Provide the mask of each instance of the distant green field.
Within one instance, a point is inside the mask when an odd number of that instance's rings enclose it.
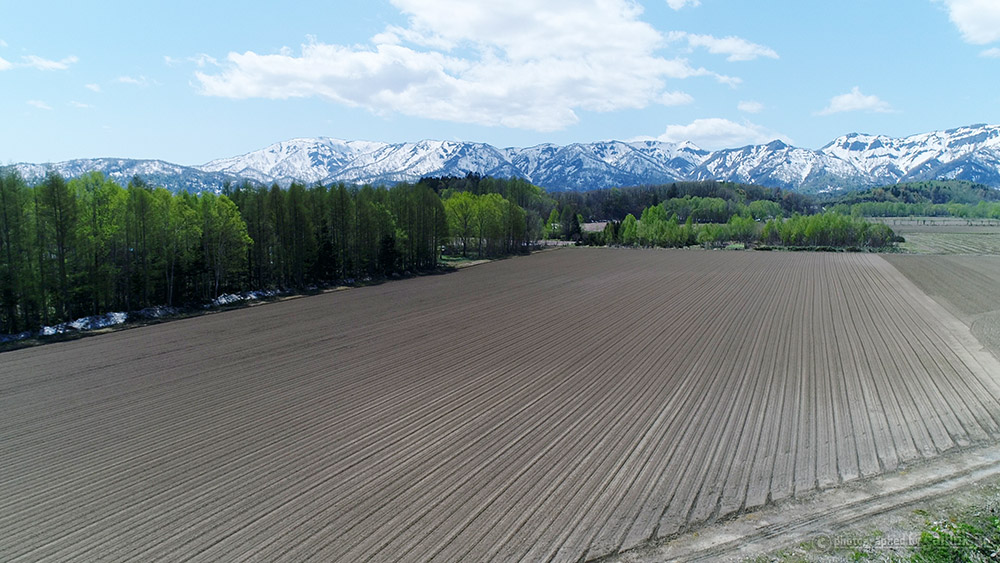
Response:
[[[992,219],[970,219],[943,217],[921,218],[885,218],[877,220],[888,225],[898,234],[905,238],[906,242],[899,247],[906,252],[922,254],[957,254],[980,255],[1000,255],[1000,220]]]

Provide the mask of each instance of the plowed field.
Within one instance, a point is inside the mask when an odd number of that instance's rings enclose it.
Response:
[[[448,276],[428,276],[0,354],[0,561],[78,560],[575,561],[610,554],[766,503],[871,475],[969,444],[1000,439],[1000,363],[980,347],[964,325],[876,255],[567,249],[477,266]]]

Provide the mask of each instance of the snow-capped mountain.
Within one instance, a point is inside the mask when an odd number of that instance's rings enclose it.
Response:
[[[996,186],[1000,180],[1000,126],[975,125],[943,131],[921,134],[899,139],[882,136],[852,134],[838,138],[821,149],[823,153],[851,163],[856,168],[881,183],[937,178],[946,179],[965,179]]]
[[[693,171],[709,154],[690,143],[668,143],[656,141],[625,142],[607,141],[587,144],[573,144],[564,147],[548,144],[527,148],[509,148],[505,151],[510,161],[523,177],[540,186],[568,190],[586,190],[597,184],[606,187],[661,183],[688,179]]]
[[[756,145],[735,149],[720,150],[713,153],[693,172],[696,179],[714,179],[809,191],[815,191],[836,186],[852,187],[865,184],[865,177],[848,162],[813,150],[793,147],[777,140],[765,145]]]
[[[1000,188],[1000,125],[975,125],[901,138],[853,133],[840,137],[818,150],[793,147],[779,141],[708,153],[690,143],[670,143],[651,140],[630,142],[610,141],[562,146],[546,144],[525,148],[499,148],[482,143],[425,140],[413,143],[388,143],[317,138],[292,139],[240,156],[212,161],[200,166],[181,166],[161,161],[114,159],[77,160],[49,165],[21,164],[16,167],[31,181],[52,169],[70,178],[97,169],[124,183],[136,175],[155,185],[194,191],[220,188],[224,181],[287,185],[296,180],[308,184],[333,182],[387,184],[433,176],[462,176],[471,173],[501,177],[521,177],[550,190],[581,190],[705,179],[723,180],[812,192],[867,187],[906,181],[933,179],[964,179]]]
[[[840,137],[818,150],[794,148],[777,141],[768,144],[716,151],[710,155],[694,173],[695,178],[726,180],[811,192],[868,187],[907,181],[938,179],[962,179],[1000,187],[1000,126],[975,125],[899,138],[854,133]]]
[[[185,189],[194,193],[219,190],[230,177],[224,174],[207,171],[194,167],[179,165],[159,160],[124,159],[112,158],[98,158],[96,159],[78,159],[58,163],[40,164],[18,164],[14,166],[25,179],[31,182],[38,181],[50,171],[55,172],[66,178],[78,177],[93,171],[99,171],[124,186],[135,177],[139,177],[147,183],[154,186],[162,186],[174,191]]]
[[[344,141],[327,138],[314,138],[310,139],[295,139],[278,143],[246,155],[216,160],[196,168],[202,171],[222,173],[231,177],[250,180],[255,182],[268,184],[274,182],[285,185],[295,181],[313,183],[327,180],[331,175],[331,170],[340,170],[351,165],[359,156],[389,146],[384,143],[360,141]]]
[[[619,186],[685,180],[708,153],[689,143],[676,144],[653,141],[630,143],[615,141],[559,146],[548,144],[527,148],[498,148],[482,143],[435,141],[393,144],[317,138],[291,140],[240,156],[210,162],[197,168],[263,183],[287,184],[294,180],[308,182],[391,183],[416,180],[426,176],[465,176],[468,172],[500,177],[520,177],[552,189],[589,189],[593,186]]]

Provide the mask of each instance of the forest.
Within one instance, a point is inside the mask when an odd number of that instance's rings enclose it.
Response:
[[[972,219],[1000,219],[1000,191],[987,186],[966,181],[944,180],[903,183],[844,194],[828,196],[821,201],[827,209],[840,213],[863,217],[954,217]]]
[[[35,185],[29,185],[14,170],[0,169],[0,334],[10,334],[111,311],[132,311],[155,305],[192,305],[210,300],[221,293],[273,288],[301,289],[339,282],[351,282],[437,268],[446,245],[453,244],[453,252],[474,257],[492,257],[523,251],[532,236],[528,212],[501,194],[505,193],[526,202],[538,198],[542,190],[521,182],[491,181],[475,192],[429,183],[401,184],[390,187],[331,185],[277,187],[225,186],[221,193],[174,193],[133,178],[125,187],[97,172],[68,180],[52,172]]]
[[[682,225],[676,213],[666,215],[669,201],[647,208],[638,220],[631,213],[621,222],[607,222],[603,230],[595,233],[587,233],[582,237],[585,243],[595,245],[682,247],[700,245],[707,248],[720,247],[736,244],[744,248],[755,244],[757,248],[784,247],[798,249],[826,250],[839,249],[885,249],[900,240],[888,225],[868,221],[862,218],[831,212],[808,215],[795,214],[787,218],[777,215],[766,218],[735,214],[723,222],[695,223],[694,216],[689,214]]]
[[[135,311],[149,306],[201,304],[225,292],[274,289],[298,290],[336,283],[350,283],[439,268],[443,252],[463,257],[497,257],[525,251],[542,238],[606,245],[681,247],[699,245],[710,248],[733,245],[763,247],[879,249],[899,240],[889,227],[863,220],[873,216],[943,216],[1000,218],[1000,192],[968,182],[920,182],[817,198],[778,189],[716,181],[686,182],[584,192],[549,193],[525,180],[492,178],[470,173],[463,177],[434,177],[390,187],[292,184],[289,188],[226,184],[219,193],[175,193],[134,178],[125,186],[97,172],[68,180],[52,172],[31,186],[12,169],[0,169],[0,334],[9,334],[110,311]],[[584,223],[606,222],[603,232],[585,232]]]
[[[669,200],[684,200],[688,202],[709,203],[715,206],[714,210],[705,212],[714,214],[713,220],[725,221],[734,214],[742,214],[742,209],[754,204],[758,207],[766,205],[770,209],[780,209],[784,215],[789,216],[794,213],[807,214],[815,213],[820,207],[810,196],[776,188],[716,181],[698,181],[589,191],[585,192],[563,192],[553,195],[559,208],[570,206],[586,221],[622,221],[629,214],[639,216],[645,209]],[[686,220],[686,213],[681,209],[677,209],[680,221]]]

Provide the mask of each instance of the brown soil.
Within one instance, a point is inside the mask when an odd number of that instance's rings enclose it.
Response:
[[[695,528],[913,465],[1000,437],[1000,362],[981,349],[964,326],[876,255],[567,249],[481,265],[456,273],[310,297],[5,353],[0,366],[0,560],[556,560],[592,559],[659,542]]]

